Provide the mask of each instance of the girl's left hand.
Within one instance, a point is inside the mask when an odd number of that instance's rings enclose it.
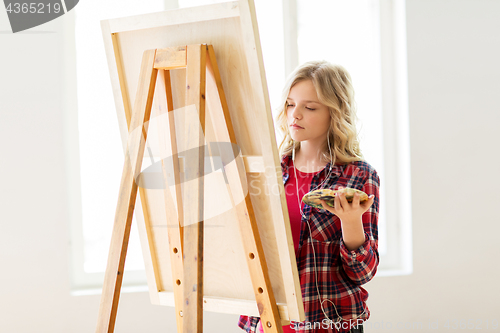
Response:
[[[344,243],[348,250],[355,250],[365,242],[365,237],[363,225],[362,216],[370,207],[374,201],[374,195],[370,195],[367,200],[360,204],[360,195],[356,192],[351,203],[348,202],[344,193],[336,193],[334,203],[334,207],[330,207],[324,200],[321,200],[322,208],[338,216],[341,220],[342,236]]]
[[[345,193],[338,193],[337,191],[334,202],[334,207],[331,207],[323,200],[320,201],[324,209],[336,215],[340,218],[343,223],[348,223],[348,221],[359,221],[362,215],[370,208],[374,201],[374,194],[370,195],[367,200],[361,203],[359,193],[355,192],[352,202],[350,203],[347,201]],[[338,188],[342,190],[342,187]]]

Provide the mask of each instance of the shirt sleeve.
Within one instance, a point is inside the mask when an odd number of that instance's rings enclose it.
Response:
[[[244,330],[248,333],[253,333],[257,332],[257,326],[260,318],[258,317],[247,316],[241,315],[239,318],[238,325],[240,328]]]
[[[378,226],[379,204],[379,188],[380,180],[375,170],[372,170],[368,175],[364,184],[361,190],[370,196],[372,193],[375,197],[374,204],[363,214],[362,219],[365,236],[365,241],[361,246],[354,250],[348,250],[341,238],[340,253],[343,268],[349,278],[355,283],[359,285],[365,284],[373,278],[376,272],[379,261],[378,244]]]

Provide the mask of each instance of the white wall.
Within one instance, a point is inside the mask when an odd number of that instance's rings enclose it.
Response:
[[[377,332],[392,325],[392,331],[406,331],[395,327],[421,323],[423,328],[410,330],[445,332],[445,320],[470,320],[486,329],[486,320],[500,319],[498,302],[499,248],[495,243],[500,230],[496,209],[499,202],[498,154],[500,112],[500,53],[499,24],[500,0],[407,0],[407,13],[413,217],[414,273],[408,276],[394,277],[377,277],[366,286],[370,294],[369,305],[373,314],[366,332]],[[0,197],[0,332],[76,332],[93,332],[97,318],[99,296],[70,296],[69,227],[68,187],[64,131],[76,131],[73,87],[65,84],[64,62],[74,62],[72,51],[65,42],[64,20],[70,19],[70,13],[27,34],[0,33],[0,167],[2,178]],[[175,332],[173,308],[151,306],[147,293],[122,293],[115,332]],[[238,332],[236,325],[237,316],[207,313],[205,317],[205,332]],[[0,12],[0,32],[10,30],[3,8]],[[429,330],[426,325],[437,322],[439,329]]]
[[[0,188],[0,333],[64,333],[95,332],[100,296],[70,296],[70,237],[69,220],[71,215],[69,195],[70,191],[68,176],[76,172],[68,169],[66,154],[75,154],[65,148],[72,144],[65,141],[67,131],[77,131],[75,100],[75,84],[64,80],[74,78],[75,72],[64,70],[74,64],[74,50],[68,42],[68,20],[73,19],[72,13],[24,33],[11,34],[5,10],[0,9],[0,170],[2,177]],[[170,307],[152,306],[147,293],[122,293],[114,332],[176,332],[174,309]],[[205,332],[239,332],[236,315],[225,315],[206,312]]]
[[[500,219],[497,209],[500,203],[499,152],[500,134],[500,0],[407,0],[408,62],[413,224],[413,243],[414,273],[408,276],[376,278],[366,286],[370,293],[369,305],[372,311],[372,319],[365,325],[387,329],[392,323],[393,331],[410,331],[402,329],[397,330],[397,325],[418,328],[417,322],[423,323],[420,331],[441,332],[452,331],[453,320],[465,320],[465,326],[470,319],[477,326],[482,319],[482,330],[486,330],[486,320],[500,319],[498,299],[500,292],[498,280],[500,274],[498,236],[500,232]],[[369,332],[379,332],[383,329],[370,329]],[[449,319],[450,329],[443,327]]]

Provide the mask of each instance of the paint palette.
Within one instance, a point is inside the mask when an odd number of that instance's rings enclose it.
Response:
[[[334,201],[336,193],[345,193],[348,202],[352,202],[354,195],[356,192],[360,194],[360,202],[368,201],[368,195],[362,191],[356,189],[350,188],[344,188],[338,190],[324,189],[320,189],[309,192],[302,197],[303,202],[308,205],[315,208],[323,209],[320,200],[325,200],[329,206],[334,207]]]

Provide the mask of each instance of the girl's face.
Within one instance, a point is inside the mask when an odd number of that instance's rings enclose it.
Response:
[[[288,104],[287,111],[287,121],[292,139],[295,141],[308,141],[320,147],[326,140],[331,118],[330,113],[327,106],[319,102],[315,88],[311,80],[304,80],[294,85],[290,91],[287,100]]]

